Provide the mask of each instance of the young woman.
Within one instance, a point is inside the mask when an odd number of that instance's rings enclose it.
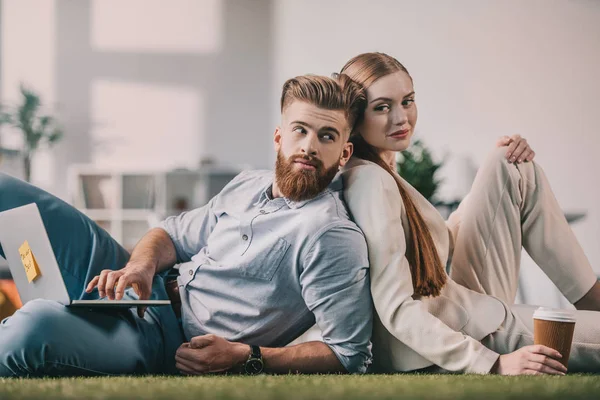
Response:
[[[540,166],[532,160],[535,153],[519,138],[506,148],[509,140],[503,139],[480,168],[470,193],[446,223],[433,206],[395,172],[395,155],[410,145],[417,119],[417,110],[412,79],[405,68],[394,58],[382,53],[367,53],[354,57],[343,67],[342,72],[364,86],[367,92],[368,106],[351,137],[355,154],[344,169],[345,199],[356,222],[365,234],[369,250],[372,295],[377,315],[373,336],[374,370],[387,372],[426,369],[460,372],[512,374],[563,374],[567,371],[558,361],[562,355],[547,347],[533,345],[533,306],[514,306],[521,252],[523,247],[578,310],[596,310],[575,312],[577,320],[569,366],[569,371],[600,371],[600,312],[600,285],[588,261],[565,219]],[[451,276],[446,275],[445,264],[451,258]]]

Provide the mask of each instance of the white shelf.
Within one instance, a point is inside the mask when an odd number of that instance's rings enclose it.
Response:
[[[119,211],[118,215],[121,219],[125,221],[134,220],[146,220],[151,216],[157,213],[157,211],[153,209],[124,209]]]
[[[130,251],[133,247],[152,225],[169,215],[175,215],[181,212],[203,206],[227,184],[236,174],[249,167],[245,166],[205,166],[199,171],[183,170],[161,171],[121,170],[106,168],[99,168],[93,165],[72,165],[69,170],[68,191],[72,204],[110,233],[116,240]]]

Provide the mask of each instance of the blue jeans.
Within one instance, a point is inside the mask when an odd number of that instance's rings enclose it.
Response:
[[[82,308],[70,308],[53,301],[36,300],[27,303],[12,316],[5,319],[0,323],[0,377],[11,376],[68,376],[122,374],[177,373],[174,357],[177,349],[185,340],[180,325],[171,307],[148,307],[143,319],[139,318],[135,309],[119,310],[106,310]],[[5,174],[0,173],[0,211],[35,202],[39,209],[68,291],[72,299],[93,299],[98,297],[97,290],[90,294],[85,292],[86,284],[103,269],[120,269],[128,262],[129,254],[109,234],[80,212],[66,203],[42,190]],[[162,276],[156,276],[153,285],[152,299],[168,299]],[[133,290],[127,289],[124,298],[138,299]],[[0,255],[4,255],[0,247]]]

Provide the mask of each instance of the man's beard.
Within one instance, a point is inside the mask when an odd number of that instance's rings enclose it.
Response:
[[[320,160],[304,155],[294,155],[287,159],[278,151],[275,172],[275,178],[279,189],[283,196],[293,201],[302,201],[314,198],[326,188],[331,182],[339,170],[339,164],[335,164],[328,169],[325,169],[323,164]],[[296,167],[293,160],[302,159],[310,163],[315,166],[315,170]]]

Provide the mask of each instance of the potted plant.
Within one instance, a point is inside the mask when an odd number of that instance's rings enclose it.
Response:
[[[23,164],[25,178],[28,183],[31,179],[31,170],[32,160],[36,152],[43,146],[51,147],[57,143],[63,137],[63,132],[54,117],[47,115],[40,115],[41,100],[37,94],[23,85],[21,85],[20,90],[22,97],[22,102],[18,105],[14,111],[4,110],[0,112],[0,123],[8,124],[20,131],[23,135],[23,146],[20,150]]]
[[[444,162],[436,163],[433,159],[431,153],[421,140],[415,140],[411,146],[406,150],[400,153],[397,160],[397,170],[399,174],[431,203],[437,205],[436,193],[442,181],[436,177],[437,172],[442,166]]]

